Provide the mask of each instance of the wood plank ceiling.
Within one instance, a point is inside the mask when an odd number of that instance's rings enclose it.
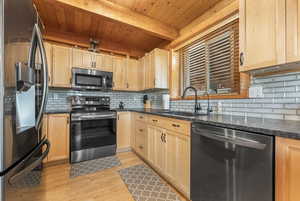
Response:
[[[131,56],[138,57],[142,56],[156,47],[166,44],[170,41],[158,36],[152,34],[142,29],[114,20],[108,18],[89,11],[73,7],[67,4],[61,3],[55,0],[34,0],[36,6],[38,10],[45,27],[45,38],[51,40],[87,47],[89,43],[89,38],[99,39],[100,43],[100,49],[125,54],[130,54]],[[100,1],[108,1],[149,17],[179,30],[191,22],[221,0],[144,0],[97,0]]]

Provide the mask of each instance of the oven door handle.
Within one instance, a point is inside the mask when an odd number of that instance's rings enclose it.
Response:
[[[73,121],[90,120],[94,120],[103,119],[115,119],[116,117],[116,116],[114,113],[113,115],[109,114],[110,115],[101,115],[89,116],[85,116],[73,117],[72,120]]]
[[[225,142],[237,145],[244,147],[257,149],[260,150],[264,150],[266,146],[267,145],[256,141],[243,138],[237,137],[239,138],[231,138],[215,134],[211,133],[213,132],[208,132],[208,130],[203,130],[203,132],[199,132],[199,130],[195,133],[194,131],[194,134],[200,135],[210,139],[216,140],[221,142]]]

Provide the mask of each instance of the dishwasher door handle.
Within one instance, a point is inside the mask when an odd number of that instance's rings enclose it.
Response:
[[[208,138],[219,141],[224,142],[225,142],[241,146],[261,150],[265,149],[266,146],[267,145],[256,141],[243,138],[238,137],[236,138],[231,138],[215,134],[207,132],[207,130],[204,130],[206,131],[199,133],[201,132],[197,131],[197,134],[205,137]]]

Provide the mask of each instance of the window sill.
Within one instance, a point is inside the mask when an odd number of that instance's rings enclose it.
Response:
[[[245,99],[249,98],[248,91],[247,89],[247,91],[240,93],[221,94],[217,94],[209,95],[209,99],[213,100],[226,99]],[[194,96],[188,96],[184,98],[180,97],[176,97],[170,99],[173,101],[180,100],[193,100],[195,99]],[[205,95],[203,96],[198,96],[198,100],[206,100],[207,98],[207,96]]]

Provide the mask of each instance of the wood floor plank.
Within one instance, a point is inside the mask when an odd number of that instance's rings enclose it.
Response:
[[[118,153],[117,156],[121,162],[121,166],[119,166],[74,178],[69,178],[70,170],[70,164],[62,164],[54,166],[45,167],[42,174],[42,183],[37,187],[31,188],[19,189],[11,194],[14,201],[134,201],[134,200],[120,176],[117,170],[145,163],[132,152],[126,152],[124,153]],[[178,194],[183,201],[187,201],[182,196]]]

